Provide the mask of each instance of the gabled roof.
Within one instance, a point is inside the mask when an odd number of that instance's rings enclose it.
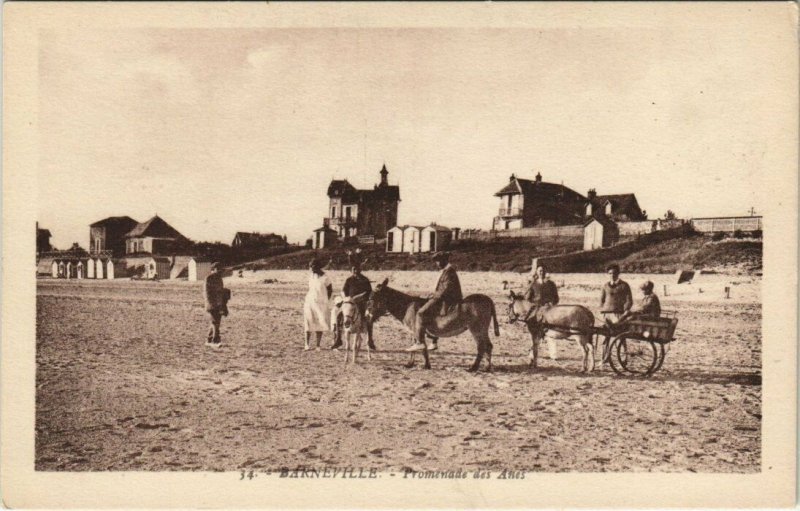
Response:
[[[173,228],[165,221],[156,215],[146,222],[137,224],[126,236],[126,238],[137,237],[169,238],[183,238],[183,235]]]
[[[118,226],[131,226],[128,228],[133,228],[138,222],[130,217],[128,216],[116,216],[114,217],[110,217],[96,222],[90,225],[90,227]]]
[[[609,227],[618,228],[615,222],[609,218],[603,215],[593,215],[583,224],[584,228],[593,222],[597,221],[605,227]]]
[[[355,187],[353,186],[346,180],[332,180],[329,185],[327,193],[329,197],[349,197],[355,195],[357,191]]]
[[[560,193],[574,194],[572,197],[583,198],[583,196],[566,186],[559,184],[532,180],[515,177],[509,181],[509,183],[494,195],[499,196],[510,194],[522,194],[527,195],[535,191],[549,195],[554,196]]]
[[[311,231],[314,232],[330,232],[335,234],[339,234],[334,230],[329,227],[325,226],[324,226]]]
[[[425,226],[406,225],[405,225],[401,228],[405,231],[406,229],[413,228],[418,230],[422,230]]]
[[[618,211],[625,211],[632,207],[638,206],[638,202],[636,201],[635,194],[630,193],[626,194],[598,195],[593,202],[597,205],[603,206],[609,201],[612,205],[612,209],[615,214]]]
[[[435,224],[431,224],[423,228],[426,229],[431,229],[440,232],[450,232],[451,230],[450,228],[440,225]]]

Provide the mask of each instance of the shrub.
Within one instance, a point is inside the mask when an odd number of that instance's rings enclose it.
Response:
[[[758,239],[762,239],[763,235],[763,234],[762,230],[754,230],[756,231],[752,231],[751,236],[753,238]]]
[[[733,236],[736,239],[742,239],[745,237],[743,232],[742,231],[737,229],[737,230],[734,231]]]
[[[714,232],[712,236],[712,241],[721,241],[723,238],[724,240],[725,234],[722,232]]]

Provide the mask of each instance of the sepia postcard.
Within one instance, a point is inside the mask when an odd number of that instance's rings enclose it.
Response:
[[[3,244],[1,471],[3,505],[12,508],[491,508],[790,507],[796,499],[798,96],[797,4],[789,2],[649,3],[127,3],[7,2],[3,14]]]

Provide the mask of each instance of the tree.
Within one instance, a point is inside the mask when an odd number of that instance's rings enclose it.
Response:
[[[665,213],[664,218],[666,220],[674,220],[677,218],[675,214],[672,210],[669,210]]]

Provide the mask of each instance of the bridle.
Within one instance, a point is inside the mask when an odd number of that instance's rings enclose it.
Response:
[[[520,315],[516,311],[514,305],[517,300],[513,299],[508,305],[508,311],[509,323],[512,324],[520,320]]]

